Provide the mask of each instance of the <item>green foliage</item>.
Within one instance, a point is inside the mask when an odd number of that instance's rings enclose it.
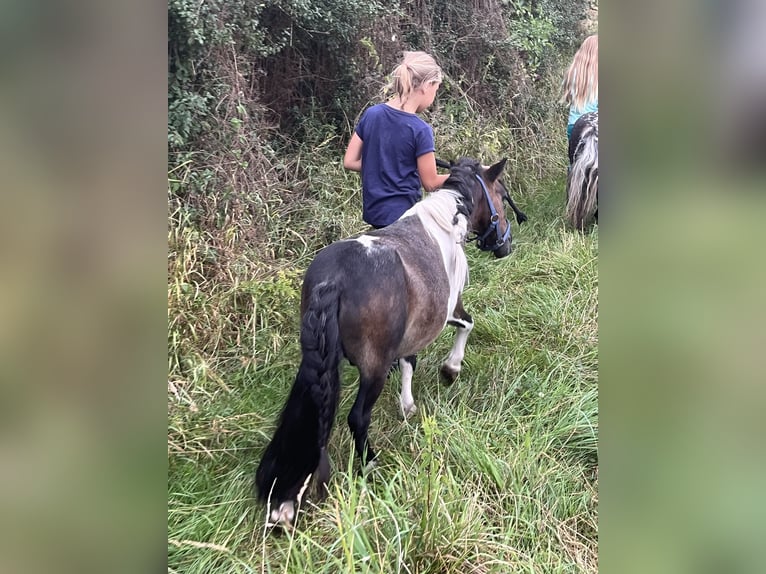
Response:
[[[168,57],[169,63],[168,142],[172,152],[199,146],[201,137],[209,130],[221,129],[215,120],[221,116],[221,103],[225,101],[249,108],[251,104],[266,103],[279,115],[298,106],[294,119],[299,118],[311,107],[312,98],[320,97],[323,112],[327,106],[333,107],[332,95],[337,88],[350,93],[354,77],[347,74],[346,70],[353,70],[352,60],[353,46],[363,22],[370,22],[387,7],[376,0],[273,0],[257,2],[242,0],[195,2],[188,0],[168,0]]]
[[[580,37],[578,26],[587,3],[555,0],[505,0],[490,10],[470,0],[437,0],[429,6],[385,0],[278,0],[255,2],[244,0],[196,2],[189,0],[168,0],[168,55],[169,63],[168,142],[172,152],[207,146],[210,132],[224,129],[220,119],[228,120],[236,106],[244,107],[247,116],[257,121],[263,110],[253,108],[265,104],[291,141],[306,141],[314,124],[331,125],[342,135],[350,129],[348,118],[356,114],[376,91],[370,79],[379,86],[403,49],[425,49],[437,55],[451,79],[460,86],[458,93],[466,94],[489,112],[501,113],[545,71],[558,64],[558,54],[568,53]]]
[[[527,100],[535,96],[538,82],[547,74],[558,74],[562,54],[570,55],[572,45],[580,40],[579,24],[587,5],[586,1],[564,2],[553,0],[502,0],[499,5],[492,8],[472,0],[436,0],[429,8],[433,10],[432,16],[424,17],[422,4],[417,3],[409,5],[409,25],[404,28],[405,42],[410,46],[432,52],[438,56],[449,78],[459,85],[459,91],[477,103],[479,108],[493,115],[523,116],[523,107]]]
[[[551,54],[553,44],[552,40],[555,29],[551,14],[547,13],[541,5],[521,0],[506,0],[507,4],[513,7],[512,17],[507,20],[512,44],[525,59],[529,73],[536,74],[544,59]]]
[[[183,149],[186,145],[210,128],[211,124],[206,118],[208,111],[208,104],[211,99],[210,94],[201,95],[182,90],[177,83],[173,82],[169,87],[168,122],[168,144],[171,149]]]
[[[236,296],[248,295],[252,303],[255,320],[254,326],[256,330],[284,330],[296,320],[295,309],[299,307],[300,301],[300,287],[303,273],[298,269],[290,269],[288,270],[279,270],[275,276],[265,280],[243,282],[239,287]]]

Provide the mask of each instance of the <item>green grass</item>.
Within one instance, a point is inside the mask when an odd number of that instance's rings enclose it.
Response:
[[[265,511],[251,501],[252,480],[261,453],[270,438],[299,362],[297,322],[300,273],[311,258],[312,246],[286,237],[301,254],[281,276],[215,288],[210,282],[169,297],[172,359],[168,399],[168,535],[169,571],[187,574],[270,573],[424,573],[597,572],[598,424],[597,229],[586,236],[568,231],[563,224],[563,180],[528,184],[525,195],[513,197],[531,219],[520,228],[514,224],[515,252],[501,261],[467,246],[471,276],[463,301],[475,320],[461,375],[450,388],[439,383],[438,370],[451,345],[453,331],[450,327],[420,356],[412,386],[418,413],[405,423],[398,414],[398,375],[393,374],[374,410],[369,439],[381,450],[378,468],[364,477],[359,470],[345,418],[353,401],[358,378],[354,368],[344,366],[341,403],[329,450],[334,469],[329,498],[316,506],[306,501],[294,533],[275,537],[264,529]],[[345,205],[346,215],[335,219],[332,233],[349,233],[359,212],[356,198]],[[176,325],[176,316],[184,314],[189,325],[209,325],[210,337]],[[315,182],[329,175],[315,174]]]

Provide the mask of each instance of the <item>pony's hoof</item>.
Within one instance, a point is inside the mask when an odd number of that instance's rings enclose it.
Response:
[[[285,501],[280,504],[278,508],[272,509],[269,518],[269,526],[280,526],[289,531],[293,526],[295,518],[295,506],[293,501]]]
[[[456,379],[460,371],[453,368],[446,364],[443,364],[440,370],[440,373],[443,383],[447,385],[451,385]]]
[[[367,475],[374,471],[377,467],[378,466],[376,460],[372,460],[366,464],[363,468],[363,475]]]
[[[401,410],[404,420],[408,419],[415,415],[417,411],[417,406],[413,403],[409,405],[401,404]]]

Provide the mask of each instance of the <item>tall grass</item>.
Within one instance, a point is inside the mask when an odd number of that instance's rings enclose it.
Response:
[[[329,498],[320,504],[304,501],[295,532],[276,537],[264,527],[265,512],[251,501],[252,480],[261,452],[269,440],[299,363],[298,310],[301,274],[319,246],[363,229],[357,176],[342,171],[339,151],[330,149],[329,160],[299,155],[283,171],[292,175],[289,184],[277,177],[259,208],[270,220],[257,244],[238,244],[236,220],[219,224],[222,237],[229,231],[234,256],[220,266],[221,242],[180,223],[181,213],[172,214],[169,234],[168,531],[169,573],[374,573],[595,572],[597,568],[598,435],[597,228],[586,236],[568,231],[563,220],[564,162],[541,171],[520,162],[509,166],[516,179],[509,182],[515,200],[530,218],[520,229],[514,224],[515,252],[499,261],[466,246],[472,275],[463,300],[476,325],[469,339],[463,371],[453,386],[445,387],[438,380],[438,367],[451,346],[452,331],[449,327],[420,357],[412,385],[418,412],[410,421],[401,421],[397,399],[399,375],[393,374],[374,410],[369,439],[381,450],[380,465],[368,475],[361,474],[345,419],[359,383],[355,368],[344,366],[341,403],[329,450],[334,469]],[[485,154],[488,161],[498,159],[507,135],[499,129],[477,142],[464,137],[441,142],[442,155]]]

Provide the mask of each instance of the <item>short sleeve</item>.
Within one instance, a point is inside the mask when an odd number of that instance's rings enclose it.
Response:
[[[435,152],[435,147],[433,131],[432,127],[424,121],[421,127],[416,134],[416,158],[430,152]]]
[[[366,118],[367,120],[368,114],[366,110],[362,115],[354,131],[364,142],[365,137],[365,133],[367,124]]]

